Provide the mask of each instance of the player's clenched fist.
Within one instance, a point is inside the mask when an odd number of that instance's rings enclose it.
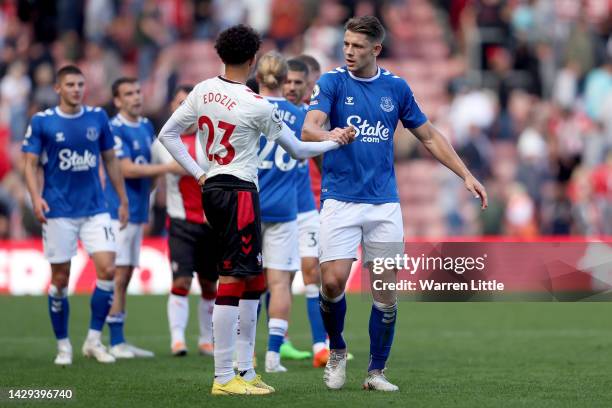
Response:
[[[345,132],[345,136],[347,137],[348,141],[347,143],[351,143],[354,141],[355,141],[356,134],[356,130],[354,127],[350,126],[346,128],[344,128]]]

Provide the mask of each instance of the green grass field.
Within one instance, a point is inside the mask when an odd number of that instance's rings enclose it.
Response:
[[[170,356],[166,312],[166,298],[157,296],[130,297],[128,301],[129,319],[126,327],[127,339],[137,345],[155,350],[157,358],[145,360],[122,361],[105,367],[76,353],[73,365],[65,369],[52,365],[55,347],[44,297],[4,297],[0,299],[0,386],[6,396],[6,388],[72,388],[75,397],[68,405],[93,407],[168,406],[272,406],[326,406],[465,407],[611,407],[612,400],[612,303],[401,303],[394,347],[388,366],[388,377],[400,386],[401,391],[392,395],[362,391],[360,385],[364,378],[369,348],[367,327],[370,305],[362,296],[350,296],[345,337],[355,359],[349,362],[347,384],[342,391],[328,391],[322,383],[322,371],[311,368],[310,361],[287,361],[288,374],[262,374],[265,380],[278,389],[274,395],[262,397],[211,397],[209,393],[213,374],[212,359],[197,355],[196,296],[192,297],[189,333],[191,354],[182,359]],[[86,332],[89,313],[88,297],[72,297],[70,334],[75,351],[79,351]],[[303,349],[309,348],[310,338],[303,297],[297,297],[290,326],[290,335],[295,345]],[[257,351],[259,362],[263,361],[267,337],[261,317],[258,335]],[[11,402],[0,399],[0,406],[41,406],[58,404],[38,402]]]

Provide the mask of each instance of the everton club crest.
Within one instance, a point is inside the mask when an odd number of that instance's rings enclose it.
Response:
[[[381,97],[381,101],[380,106],[382,110],[388,113],[389,112],[393,111],[394,107],[392,99],[389,97]]]
[[[98,138],[99,134],[98,133],[98,129],[94,127],[88,127],[86,133],[86,135],[87,139],[93,142],[95,142]]]

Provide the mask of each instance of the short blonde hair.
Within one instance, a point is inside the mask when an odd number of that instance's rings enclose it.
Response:
[[[277,89],[283,84],[287,76],[288,66],[284,57],[276,51],[270,51],[261,57],[258,63],[256,73],[256,79],[259,84],[269,89]]]

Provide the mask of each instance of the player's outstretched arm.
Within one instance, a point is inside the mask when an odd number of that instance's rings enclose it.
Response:
[[[312,110],[307,113],[302,129],[302,140],[311,142],[328,141],[330,140],[335,141],[342,145],[350,143],[354,140],[354,130],[352,134],[346,130],[349,128],[336,128],[330,131],[323,129],[323,127],[327,121],[328,115],[322,111],[318,110]]]
[[[113,149],[109,149],[102,152],[102,157],[104,161],[106,171],[113,187],[117,193],[120,201],[120,205],[118,211],[119,218],[121,229],[127,225],[129,213],[128,204],[128,200],[125,188],[124,179],[122,175],[118,159],[116,157]]]
[[[341,145],[334,141],[329,140],[318,142],[304,142],[296,138],[294,134],[287,126],[283,124],[283,129],[280,136],[276,141],[289,155],[295,159],[300,160],[307,159],[324,153],[337,148]]]
[[[174,159],[167,150],[161,143],[158,139],[151,145],[152,164],[161,165],[167,166],[167,172],[177,175],[182,176],[188,175],[187,171],[177,162]]]
[[[304,121],[302,129],[302,140],[307,141],[316,142],[326,140],[329,132],[324,130],[323,127],[327,120],[327,114],[321,111],[314,110],[308,112]]]
[[[184,176],[189,174],[179,163],[174,160],[172,162],[168,163],[169,168],[168,172],[175,174],[175,175]]]
[[[24,175],[28,191],[31,197],[35,215],[39,222],[44,223],[47,221],[45,214],[50,210],[48,204],[41,196],[38,181],[37,174],[39,159],[39,155],[32,153],[24,153],[25,160]]]
[[[183,107],[181,106],[168,120],[161,130],[159,134],[158,138],[168,151],[181,166],[197,180],[200,185],[203,185],[205,180],[205,172],[189,154],[185,146],[180,139],[180,133],[186,129],[182,126],[174,119],[174,115]]]
[[[410,130],[436,159],[464,180],[465,187],[477,198],[481,198],[481,208],[484,209],[488,207],[488,200],[486,190],[482,185],[470,172],[452,146],[442,134],[428,121],[419,127]]]
[[[129,158],[121,158],[120,163],[121,171],[124,178],[134,178],[155,177],[166,173],[173,170],[173,166],[169,164],[139,164],[135,163]]]

